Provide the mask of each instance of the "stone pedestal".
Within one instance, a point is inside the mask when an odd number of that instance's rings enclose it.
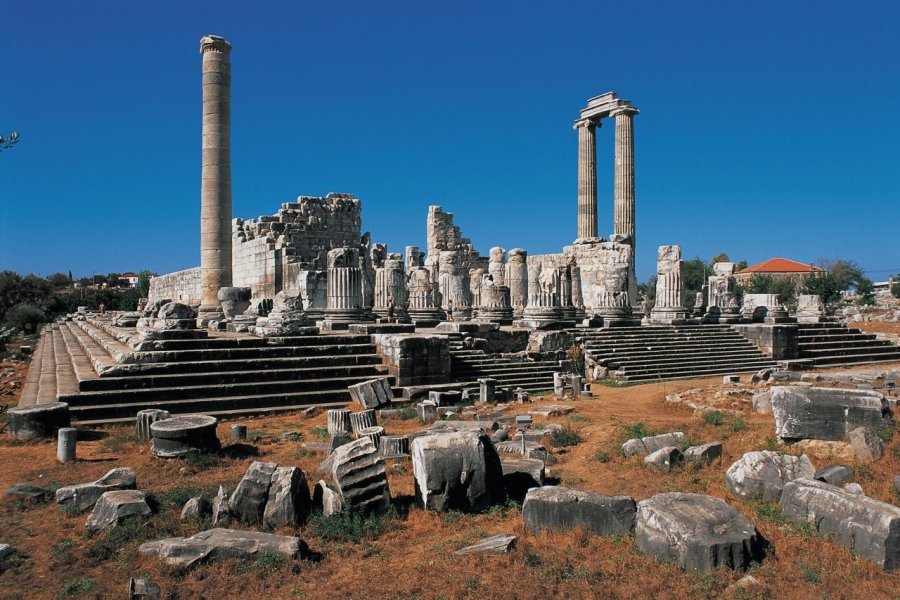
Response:
[[[230,57],[231,45],[223,38],[216,36],[206,36],[201,39],[203,100],[201,206],[201,305],[197,319],[199,327],[205,327],[210,321],[221,320],[224,316],[218,296],[219,288],[232,286],[232,208],[230,154]]]
[[[150,441],[151,437],[150,426],[155,422],[170,418],[170,412],[160,409],[146,409],[138,412],[136,416],[136,435],[138,439],[145,442]]]
[[[62,463],[75,462],[76,456],[77,430],[74,428],[67,427],[58,429],[57,460]]]
[[[388,319],[389,307],[393,305],[393,313],[390,317],[394,323],[409,323],[410,319],[407,310],[407,284],[403,260],[399,254],[389,254],[381,267],[376,268],[373,313],[382,319]]]
[[[657,282],[656,289],[656,301],[649,318],[652,323],[669,324],[684,323],[688,316],[688,312],[684,305],[683,271],[684,267],[681,257],[681,246],[673,245],[671,246],[660,246],[658,250]]]
[[[708,307],[703,319],[703,323],[740,323],[742,319],[736,293],[736,281],[734,277],[734,264],[730,262],[718,262],[713,267],[715,274],[708,279]]]
[[[498,323],[502,325],[510,325],[513,321],[513,309],[510,303],[510,291],[509,287],[501,285],[496,285],[488,276],[483,279],[480,291],[480,303],[477,314],[478,320]]]
[[[358,249],[346,247],[334,249],[328,252],[327,259],[328,263],[325,319],[322,324],[327,328],[332,329],[346,328],[347,323],[363,321],[363,313],[361,305],[361,275]]]
[[[221,446],[216,434],[217,419],[211,416],[199,415],[187,415],[174,417],[153,423],[150,427],[152,439],[152,452],[154,456],[165,458],[182,457],[193,451],[204,452],[218,450]]]
[[[509,251],[509,260],[506,266],[506,283],[510,289],[510,302],[515,317],[521,317],[528,302],[528,280],[527,253],[524,249],[519,248],[515,248]]]
[[[817,323],[827,321],[825,313],[825,306],[821,296],[800,294],[798,297],[798,310],[796,316],[798,323]]]
[[[411,319],[415,322],[416,326],[422,328],[436,326],[445,316],[443,310],[436,305],[434,285],[427,269],[419,266],[410,272],[408,280],[409,299],[407,311]]]
[[[528,262],[528,304],[523,313],[522,319],[516,322],[516,325],[535,329],[548,329],[559,328],[563,322],[563,315],[560,305],[559,295],[560,281],[559,272],[554,266],[545,266],[541,257],[537,256]]]

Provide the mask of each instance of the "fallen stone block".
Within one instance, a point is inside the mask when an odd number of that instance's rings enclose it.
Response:
[[[776,435],[783,439],[814,439],[836,441],[842,440],[856,427],[868,427],[874,429],[893,426],[888,402],[882,394],[870,391],[790,386],[776,386],[771,389],[772,412],[774,418]]]
[[[684,460],[684,455],[677,447],[669,446],[660,449],[644,457],[644,462],[649,465],[663,472],[670,472],[675,466],[683,464]]]
[[[813,478],[816,480],[831,484],[832,485],[839,486],[851,480],[853,476],[853,472],[848,466],[837,464],[833,464],[820,468],[815,474]]]
[[[850,493],[858,495],[865,495],[863,488],[857,483],[852,482],[850,483],[846,483],[841,486],[844,490]]]
[[[752,524],[740,513],[721,500],[710,496],[675,492],[658,494],[637,504],[635,540],[639,551],[664,561],[674,562],[684,569],[702,571],[710,571],[723,566],[742,572],[754,561],[760,561],[764,556],[765,541]]]
[[[217,493],[211,503],[211,508],[212,524],[214,525],[227,523],[230,519],[231,515],[228,499],[228,494],[227,490],[224,486],[220,485]]]
[[[526,529],[531,532],[547,529],[553,531],[561,531],[580,528],[598,535],[623,535],[629,533],[634,527],[636,506],[633,498],[625,496],[607,496],[594,492],[557,486],[545,486],[531,489],[526,496],[522,510]]]
[[[316,483],[314,490],[312,502],[314,510],[323,514],[323,516],[327,517],[342,511],[344,507],[343,501],[338,491],[333,488],[328,482],[321,480]]]
[[[63,505],[70,504],[74,505],[76,512],[81,512],[94,505],[105,492],[119,490],[134,489],[136,484],[135,472],[133,468],[127,467],[119,467],[109,471],[101,478],[93,482],[59,488],[55,494],[56,502]]]
[[[189,499],[183,507],[181,514],[181,520],[201,520],[207,515],[211,514],[212,509],[210,503],[200,495]]]
[[[161,597],[161,589],[151,580],[144,578],[130,578],[129,585],[129,600],[159,600]]]
[[[69,405],[63,402],[45,403],[11,407],[6,411],[7,421],[7,429],[10,436],[17,440],[24,441],[42,438],[56,438],[59,429],[70,427],[71,423]]]
[[[785,484],[789,481],[800,478],[812,478],[816,471],[806,454],[798,457],[773,451],[753,451],[745,454],[728,468],[725,478],[726,484],[736,495],[746,498],[773,500],[779,499]]]
[[[390,508],[390,494],[383,461],[378,453],[378,449],[368,437],[363,437],[339,448],[333,453],[331,474],[345,506],[351,508],[358,508],[373,512],[384,512]]]
[[[872,561],[890,570],[900,567],[900,507],[862,495],[854,494],[833,485],[809,479],[797,479],[786,484],[780,502],[780,507],[784,516],[792,521],[809,523],[832,540],[851,549],[853,553]]]
[[[296,526],[305,522],[309,515],[311,502],[309,490],[305,475],[299,467],[277,467],[271,477],[271,482],[268,493],[268,497],[263,514],[263,524],[268,527],[275,528],[285,526]]]
[[[144,492],[137,490],[117,490],[103,493],[95,504],[93,509],[86,522],[86,529],[95,534],[109,528],[115,527],[124,519],[130,516],[150,515],[151,511],[147,503]]]
[[[365,409],[373,408],[377,408],[384,405],[390,404],[393,398],[393,391],[391,388],[389,379],[385,378],[379,378],[356,384],[349,386],[348,389],[354,401]]]
[[[417,503],[423,508],[440,512],[451,510],[474,511],[483,510],[494,504],[504,502],[505,496],[502,467],[498,454],[487,436],[476,431],[459,431],[419,437],[413,441],[411,452]]]
[[[514,500],[521,502],[531,488],[543,486],[545,473],[544,464],[542,460],[521,457],[509,454],[502,454],[501,459],[504,485],[508,496]]]
[[[455,555],[478,554],[508,554],[515,544],[517,539],[515,535],[499,534],[482,539],[478,543],[463,548],[454,552]]]
[[[432,423],[436,421],[437,417],[437,405],[431,401],[426,401],[416,404],[417,415],[422,423]]]
[[[686,459],[701,462],[708,464],[712,462],[721,456],[723,452],[723,445],[719,442],[713,442],[698,446],[692,446],[687,449],[684,454]]]
[[[254,460],[249,467],[229,499],[229,506],[231,514],[245,523],[257,524],[262,522],[264,512],[273,475],[277,467],[277,463],[266,463]]]
[[[858,427],[849,432],[850,444],[857,458],[863,462],[874,462],[881,458],[884,450],[884,443],[876,433],[867,427]]]
[[[772,414],[772,407],[771,394],[769,390],[764,391],[755,393],[752,397],[752,406],[754,411],[761,414]]]
[[[305,550],[305,545],[299,538],[292,536],[285,536],[249,531],[218,528],[204,531],[188,538],[171,538],[144,543],[139,548],[140,553],[153,556],[172,566],[183,569],[191,567],[201,562],[210,562],[222,559],[233,559],[242,560],[251,559],[262,553],[278,555],[289,560],[298,559]]]
[[[622,447],[625,456],[630,456],[637,455],[644,456],[652,453],[662,448],[670,446],[678,446],[685,439],[684,432],[675,432],[658,435],[631,439],[625,442]]]
[[[574,411],[574,407],[566,405],[549,405],[536,408],[528,411],[532,415],[547,417],[549,418],[567,415]]]
[[[28,483],[19,483],[10,487],[5,490],[5,495],[8,500],[20,503],[25,506],[35,506],[48,501],[53,498],[54,494],[52,490]]]

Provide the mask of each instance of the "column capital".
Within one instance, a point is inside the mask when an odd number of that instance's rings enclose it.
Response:
[[[602,125],[599,120],[589,118],[584,119],[580,119],[575,121],[572,128],[576,130],[583,127],[591,128],[598,128]]]
[[[223,37],[211,35],[208,35],[201,38],[200,43],[200,53],[202,54],[208,51],[214,51],[218,52],[229,53],[232,47],[230,43]]]
[[[623,115],[632,116],[639,114],[640,111],[635,107],[629,106],[622,106],[624,107],[617,108],[611,111],[610,114],[611,117],[615,117],[619,115]]]

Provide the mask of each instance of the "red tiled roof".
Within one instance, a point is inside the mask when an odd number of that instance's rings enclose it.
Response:
[[[773,258],[745,268],[736,273],[801,273],[820,272],[824,270],[814,266],[783,258]]]

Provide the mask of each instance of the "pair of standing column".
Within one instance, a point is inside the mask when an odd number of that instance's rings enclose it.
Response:
[[[615,117],[615,173],[614,196],[614,234],[629,236],[633,246],[635,239],[635,197],[633,117],[639,111],[632,107],[623,107],[609,114]],[[575,128],[578,132],[579,149],[578,155],[578,239],[597,237],[597,180],[596,157],[596,128],[600,125],[600,121],[588,118],[575,122]]]

